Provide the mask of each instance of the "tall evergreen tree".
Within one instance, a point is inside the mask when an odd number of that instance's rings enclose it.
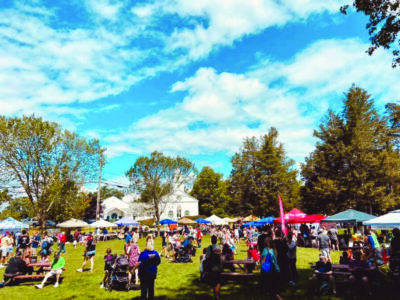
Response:
[[[287,159],[282,144],[278,142],[278,133],[275,128],[271,128],[267,134],[258,139],[254,137],[246,139],[240,152],[235,154],[232,159],[233,169],[231,175],[230,189],[233,199],[236,203],[235,207],[238,214],[254,214],[259,216],[278,215],[277,195],[280,194],[284,200],[286,208],[292,208],[299,199],[299,184],[296,178],[297,172],[294,168],[294,161]]]
[[[189,194],[199,200],[199,214],[210,215],[215,212],[216,208],[225,213],[224,207],[224,203],[227,197],[227,190],[225,182],[222,178],[222,174],[216,172],[211,168],[206,166],[202,168],[201,172],[198,175],[193,185],[193,189]]]
[[[382,211],[392,206],[398,201],[398,197],[391,187],[397,181],[398,175],[393,173],[393,167],[399,163],[398,152],[393,149],[393,138],[389,133],[387,119],[379,116],[370,97],[365,90],[353,86],[346,95],[343,111],[338,115],[330,111],[326,119],[314,133],[319,140],[314,151],[306,160],[302,167],[301,174],[305,183],[301,190],[302,200],[302,205],[306,211],[330,214],[350,207],[370,213]]]

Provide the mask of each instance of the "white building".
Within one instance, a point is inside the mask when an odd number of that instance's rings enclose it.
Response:
[[[127,195],[121,200],[115,197],[112,197],[102,200],[101,204],[103,209],[103,218],[110,220],[117,220],[123,217],[131,217],[136,220],[141,220],[155,218],[154,208],[151,204],[141,203],[139,200],[139,195],[133,194]],[[176,220],[184,216],[194,216],[199,214],[199,207],[198,200],[186,193],[183,185],[175,186],[174,191],[162,198],[160,207],[161,215],[161,219],[169,218]]]

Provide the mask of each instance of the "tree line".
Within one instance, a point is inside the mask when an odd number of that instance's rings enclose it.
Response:
[[[286,210],[298,206],[308,213],[332,214],[350,207],[366,212],[378,214],[400,206],[400,194],[400,105],[393,103],[386,104],[385,111],[379,112],[375,107],[374,101],[366,91],[353,85],[345,95],[342,112],[336,113],[330,109],[314,133],[317,141],[314,151],[309,154],[298,170],[293,160],[287,157],[276,128],[272,127],[262,137],[246,137],[237,153],[231,158],[232,168],[230,175],[225,179],[210,167],[205,167],[198,173],[193,163],[185,158],[168,156],[155,150],[150,156],[140,156],[126,172],[132,190],[141,195],[140,201],[153,205],[157,221],[162,213],[165,196],[179,185],[186,185],[191,195],[199,200],[200,214],[209,215],[231,216],[253,214],[259,216],[278,216],[277,194],[282,196]],[[82,218],[95,218],[96,193],[82,193],[81,188],[87,181],[95,181],[100,167],[105,163],[104,150],[98,140],[88,140],[74,133],[62,129],[60,125],[32,116],[6,118],[2,116],[0,120],[0,186],[13,186],[23,193],[22,197],[14,197],[4,188],[0,194],[0,202],[9,202],[10,206],[2,215],[11,214],[17,217],[34,216],[43,222],[48,219],[62,221],[71,217]],[[101,192],[102,198],[112,195],[123,196],[118,190],[103,187]]]

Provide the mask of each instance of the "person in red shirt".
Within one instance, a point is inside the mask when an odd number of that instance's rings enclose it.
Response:
[[[60,238],[59,252],[62,253],[66,253],[65,245],[66,243],[66,236],[65,232],[62,232]]]

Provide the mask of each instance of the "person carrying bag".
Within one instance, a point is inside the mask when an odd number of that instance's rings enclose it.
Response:
[[[283,300],[278,293],[278,290],[280,285],[279,278],[280,270],[277,261],[276,253],[274,247],[272,239],[269,237],[267,237],[264,242],[264,249],[261,255],[261,260],[260,258],[261,263],[260,282],[259,282],[262,295],[263,294],[268,292],[273,299]]]

